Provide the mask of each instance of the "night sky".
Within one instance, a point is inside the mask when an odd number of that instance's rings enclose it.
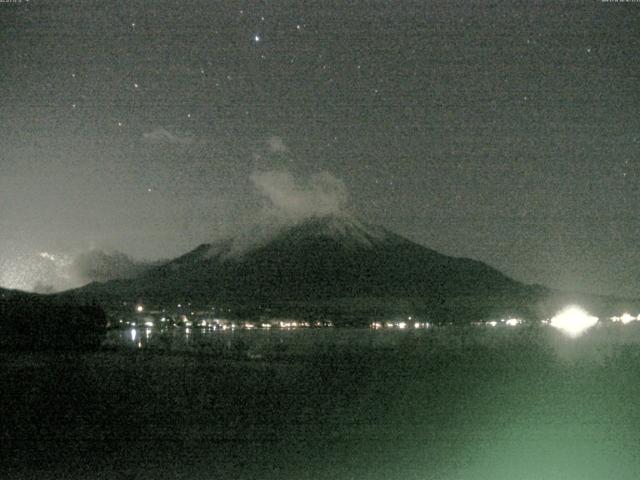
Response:
[[[522,281],[573,290],[640,296],[640,94],[640,2],[538,2],[284,1],[26,1],[0,4],[0,286],[29,289],[39,282],[63,289],[78,280],[69,270],[75,256],[91,249],[119,251],[137,259],[154,260],[179,255],[206,241],[243,231],[267,210],[298,218],[310,213],[348,211],[443,253],[479,259]]]

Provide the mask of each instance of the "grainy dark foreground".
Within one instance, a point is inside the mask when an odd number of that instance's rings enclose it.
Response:
[[[639,390],[640,357],[634,342],[617,330],[593,332],[588,338],[567,340],[550,331],[524,328],[502,332],[473,329],[386,333],[342,330],[334,332],[334,340],[295,354],[282,353],[268,361],[221,357],[208,354],[122,350],[94,353],[3,354],[0,359],[2,477],[9,479],[147,479],[270,478],[277,479],[331,478],[344,479],[387,478],[410,479],[605,478],[632,479],[640,464],[634,444],[640,422],[635,403]],[[370,335],[369,340],[344,344],[353,335]]]

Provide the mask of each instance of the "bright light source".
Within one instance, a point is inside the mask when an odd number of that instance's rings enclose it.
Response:
[[[627,324],[633,321],[637,319],[628,313],[624,313],[620,318],[620,320],[623,324]]]
[[[598,322],[598,318],[591,316],[586,312],[577,306],[570,306],[560,312],[550,320],[550,324],[554,327],[562,331],[566,334],[572,337],[576,337],[582,334],[583,332],[592,327]]]
[[[497,321],[490,321],[486,323],[488,324],[488,325],[492,327],[496,327],[498,323]]]
[[[505,322],[507,326],[516,326],[522,323],[523,322],[519,319],[515,318],[509,318],[511,319],[507,319]]]
[[[155,324],[151,321],[146,321],[145,324],[146,327],[153,327],[154,325]]]
[[[136,311],[140,313],[144,311],[144,307],[141,305],[137,305],[136,307]]]

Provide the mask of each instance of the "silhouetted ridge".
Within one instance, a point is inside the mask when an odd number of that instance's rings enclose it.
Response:
[[[81,305],[60,297],[43,295],[0,289],[0,350],[50,350],[93,349],[98,347],[103,339],[106,329],[106,318],[104,310],[96,305]]]

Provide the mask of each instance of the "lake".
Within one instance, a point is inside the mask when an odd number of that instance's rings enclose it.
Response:
[[[636,478],[640,467],[640,413],[636,405],[640,392],[640,327],[635,323],[627,325],[603,325],[573,339],[548,326],[438,327],[419,329],[361,329],[327,328],[233,330],[129,328],[111,331],[105,352],[77,354],[2,354],[2,479],[50,478],[205,479],[213,478],[282,479],[569,479]]]

